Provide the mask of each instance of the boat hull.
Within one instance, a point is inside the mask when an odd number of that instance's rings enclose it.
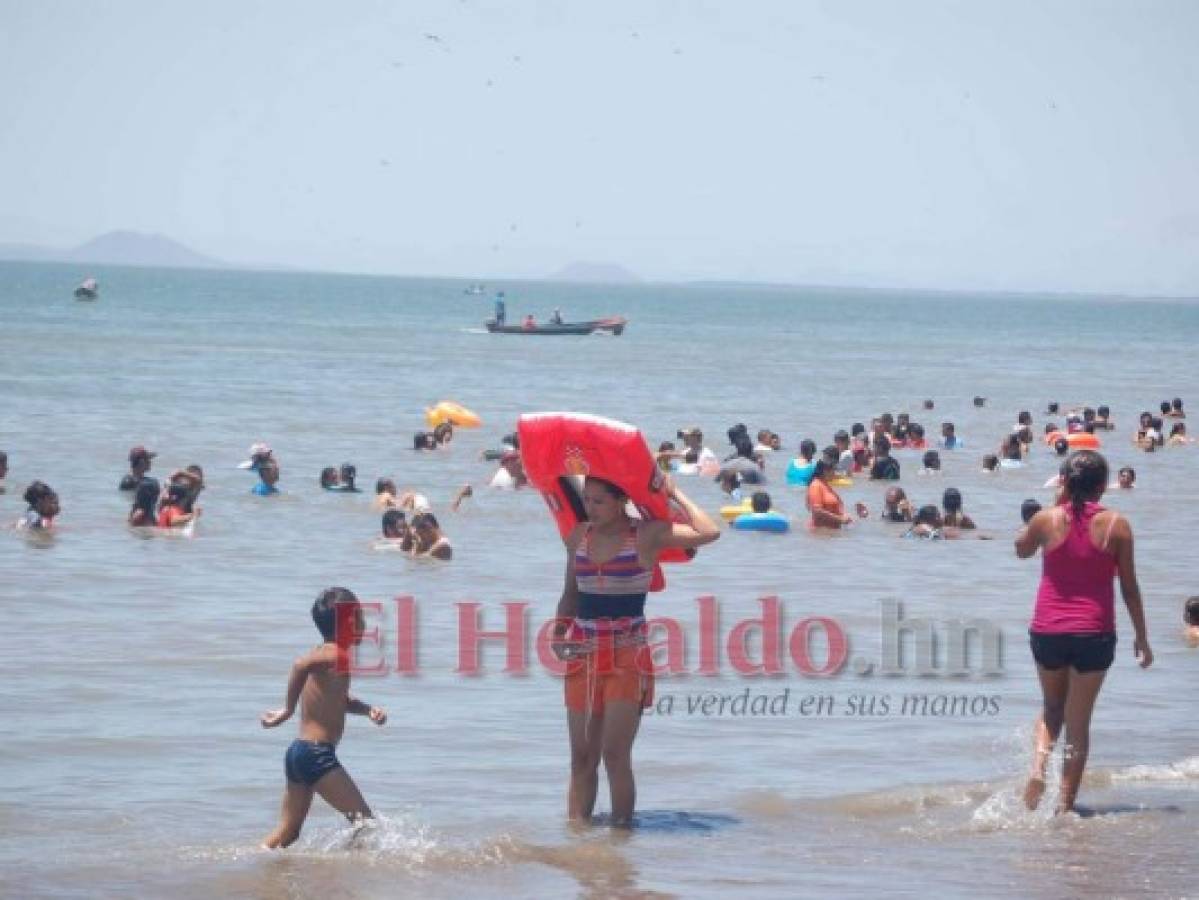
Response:
[[[619,337],[622,333],[628,321],[620,316],[605,319],[570,323],[534,325],[531,329],[519,324],[509,325],[499,325],[493,320],[485,322],[487,329],[490,333],[507,334],[552,336],[565,335],[586,335],[604,331]]]

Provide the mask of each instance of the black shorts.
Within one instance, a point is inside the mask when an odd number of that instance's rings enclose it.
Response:
[[[1090,634],[1050,634],[1030,632],[1030,644],[1034,660],[1045,669],[1056,670],[1068,665],[1081,673],[1106,671],[1113,663],[1117,638],[1115,634],[1094,633]]]

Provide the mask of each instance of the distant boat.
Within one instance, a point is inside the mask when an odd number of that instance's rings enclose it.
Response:
[[[488,331],[492,333],[534,335],[584,335],[596,333],[607,333],[617,336],[621,335],[627,323],[627,319],[621,316],[614,316],[601,319],[569,323],[551,323],[528,326],[521,324],[499,325],[493,320],[489,320],[485,323]]]
[[[81,282],[74,291],[74,296],[76,300],[92,301],[98,299],[98,283],[94,278],[88,277]]]
[[[464,289],[463,293],[467,295],[474,296],[484,295],[488,292],[485,284],[472,284]]]

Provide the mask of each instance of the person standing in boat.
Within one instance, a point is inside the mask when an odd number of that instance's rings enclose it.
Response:
[[[719,530],[708,515],[679,491],[667,475],[664,491],[684,512],[688,524],[634,520],[627,514],[628,498],[621,487],[602,479],[588,476],[582,492],[586,518],[565,539],[567,560],[564,589],[557,609],[552,646],[557,656],[568,663],[565,690],[571,758],[567,817],[577,821],[590,821],[598,789],[598,769],[602,759],[609,780],[612,826],[630,827],[636,803],[631,754],[643,711],[653,700],[653,666],[646,640],[645,603],[659,555],[668,548],[692,549],[719,539]]]
[[[555,307],[550,320],[551,324],[560,326],[564,324],[563,318],[559,307]]]
[[[506,315],[505,293],[501,291],[496,293],[495,302],[495,319],[496,325],[501,326],[505,325]]]

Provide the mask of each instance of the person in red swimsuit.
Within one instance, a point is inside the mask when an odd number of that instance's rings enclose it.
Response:
[[[712,519],[666,479],[666,493],[685,513],[689,524],[633,520],[627,513],[627,496],[620,487],[602,479],[588,477],[582,495],[587,518],[565,538],[567,561],[564,590],[558,606],[553,646],[558,657],[569,662],[565,689],[571,756],[568,817],[572,820],[590,821],[596,799],[601,758],[608,776],[611,798],[611,825],[630,827],[635,805],[635,785],[630,756],[643,709],[652,703],[653,674],[645,639],[644,605],[659,554],[669,548],[692,549],[717,540],[720,533]]]
[[[1062,467],[1062,493],[1059,505],[1037,512],[1015,538],[1016,555],[1023,560],[1042,550],[1043,568],[1029,635],[1043,696],[1043,708],[1035,725],[1033,767],[1023,795],[1027,807],[1035,810],[1044,791],[1047,762],[1063,726],[1067,735],[1057,813],[1072,811],[1088,757],[1090,718],[1108,668],[1113,663],[1116,640],[1113,579],[1117,576],[1134,631],[1133,652],[1143,669],[1153,662],[1135,569],[1132,527],[1122,515],[1098,505],[1108,483],[1108,464],[1098,452],[1085,450],[1072,453]]]

